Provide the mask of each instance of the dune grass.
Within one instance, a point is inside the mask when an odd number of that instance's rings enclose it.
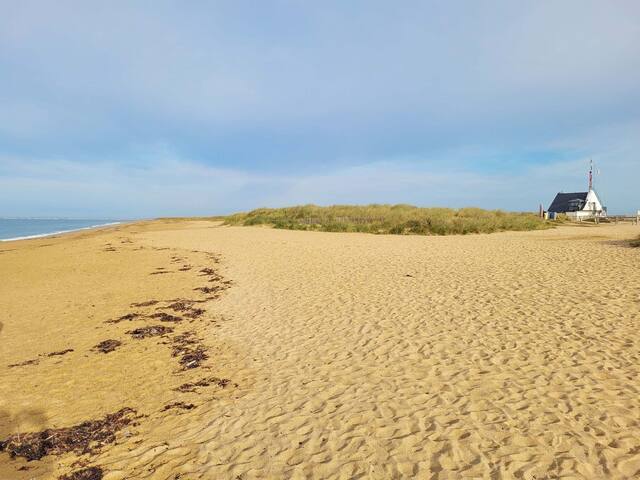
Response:
[[[339,205],[324,207],[310,205],[271,209],[263,208],[244,213],[238,213],[225,218],[226,225],[266,225],[283,229],[324,231],[331,232],[362,232],[380,234],[446,235],[455,234],[489,233],[501,231],[521,231],[551,228],[554,224],[543,220],[533,213],[520,213],[474,208],[451,209],[447,208],[420,208],[409,205],[390,205],[375,204],[363,206]]]

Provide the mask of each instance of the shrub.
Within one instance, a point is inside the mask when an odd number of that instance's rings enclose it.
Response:
[[[238,213],[224,218],[227,225],[269,225],[275,228],[301,230],[311,230],[335,232],[357,232],[395,234],[436,235],[486,233],[511,230],[518,231],[543,229],[552,227],[553,223],[540,219],[537,215],[529,213],[505,212],[501,210],[484,210],[476,207],[459,209],[437,208],[420,208],[409,205],[386,205],[375,204],[362,206],[339,205],[324,207],[309,205],[272,209],[262,208],[245,213]]]

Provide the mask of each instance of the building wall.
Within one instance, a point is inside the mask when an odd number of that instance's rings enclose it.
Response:
[[[582,214],[586,213],[588,215],[592,214],[593,212],[602,213],[604,209],[603,206],[594,190],[590,190],[587,196],[586,200],[586,204],[581,213]]]
[[[593,212],[592,211],[588,211],[582,210],[583,211],[571,212],[567,212],[566,214],[569,219],[573,219],[575,220],[591,218],[595,216]],[[598,216],[602,216],[603,214],[601,211]],[[598,212],[595,213],[598,214]]]

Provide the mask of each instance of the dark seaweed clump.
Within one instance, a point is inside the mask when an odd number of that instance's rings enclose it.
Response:
[[[113,339],[109,339],[101,342],[92,348],[95,350],[104,353],[109,353],[113,351],[118,347],[122,345],[122,342]]]
[[[9,368],[32,365],[37,364],[39,363],[39,359],[31,359],[19,363],[11,364],[8,365]]]
[[[182,402],[174,402],[169,404],[165,405],[161,411],[165,411],[171,409],[181,409],[190,410],[196,407],[194,404],[189,404]]]
[[[124,427],[132,423],[135,419],[135,410],[128,408],[123,408],[117,412],[107,415],[102,419],[84,422],[76,426],[54,429],[49,429],[39,432],[13,434],[5,440],[0,442],[0,451],[7,451],[12,458],[23,457],[29,461],[38,460],[47,455],[59,455],[71,452],[78,454],[83,454],[95,452],[103,446],[114,442],[116,433]]]
[[[142,315],[138,313],[128,313],[116,319],[108,320],[104,323],[112,323],[116,324],[121,322],[122,321],[130,321],[138,318]]]
[[[207,377],[195,382],[182,384],[174,390],[184,393],[195,392],[198,387],[205,387],[213,384],[218,386],[224,388],[231,383],[230,379],[214,377]]]
[[[65,349],[65,350],[53,352],[47,354],[48,357],[59,356],[61,356],[74,351],[74,349]]]
[[[149,326],[143,327],[125,332],[129,334],[135,339],[141,339],[149,337],[158,336],[173,332],[173,328],[160,325],[155,325],[153,326]]]
[[[101,467],[94,466],[82,469],[59,477],[59,480],[102,480],[103,476],[103,471]]]
[[[195,338],[193,332],[186,332],[186,333],[173,337],[172,356],[176,357],[180,357],[179,362],[184,370],[196,368],[200,366],[202,362],[209,358],[206,352],[206,348],[201,344],[199,340]]]
[[[193,302],[188,300],[180,300],[170,304],[166,307],[165,308],[173,310],[177,312],[183,312],[191,309],[192,307]]]
[[[171,315],[164,312],[158,312],[148,316],[151,318],[158,319],[162,322],[175,322],[173,323],[181,322],[183,319],[177,316]]]

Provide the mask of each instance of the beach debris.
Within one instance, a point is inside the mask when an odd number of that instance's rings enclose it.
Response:
[[[41,359],[37,358],[28,360],[18,363],[8,365],[9,368],[19,367],[22,366],[35,365],[39,363]],[[61,356],[74,351],[74,349],[64,349],[66,350],[56,351],[45,354],[40,354],[39,357],[50,357]]]
[[[206,352],[206,349],[195,336],[194,332],[186,332],[176,336],[172,340],[172,357],[180,357],[179,362],[184,370],[196,368],[200,366],[202,362],[209,358]]]
[[[138,318],[142,316],[141,314],[137,313],[129,313],[127,314],[122,316],[116,319],[113,319],[105,321],[105,323],[111,323],[116,324],[121,322],[122,321],[130,321]]]
[[[198,308],[192,308],[184,314],[184,316],[189,318],[194,319],[200,316],[206,312],[206,310]]]
[[[161,411],[166,411],[170,409],[181,409],[190,410],[196,407],[194,404],[189,404],[179,401],[181,402],[175,402],[168,404],[163,407]]]
[[[155,305],[159,303],[157,300],[150,300],[145,302],[133,303],[130,305],[133,307],[144,307],[151,306]]]
[[[192,304],[196,302],[192,300],[178,300],[163,308],[170,309],[179,312],[184,312],[184,316],[189,318],[194,319],[200,316],[205,313],[205,309],[194,308]]]
[[[160,325],[155,325],[151,326],[142,327],[132,330],[125,332],[131,335],[135,339],[141,339],[149,337],[158,336],[173,332],[173,328]]]
[[[20,367],[23,366],[34,365],[39,363],[39,359],[31,359],[19,363],[11,364],[8,365],[8,368]]]
[[[218,286],[210,287],[204,286],[206,287],[202,287],[194,288],[195,291],[199,291],[205,294],[215,293],[224,289]]]
[[[118,347],[122,345],[122,342],[112,339],[107,339],[97,344],[92,349],[104,353],[109,353],[113,351]]]
[[[162,312],[158,312],[148,316],[151,318],[158,319],[162,322],[172,322],[176,323],[184,320],[180,317]]]
[[[60,356],[61,356],[74,351],[74,349],[65,349],[65,350],[53,352],[46,354],[47,357]]]
[[[0,451],[6,451],[12,458],[23,457],[29,461],[38,460],[47,455],[59,455],[72,452],[79,455],[96,452],[103,446],[114,442],[116,433],[127,425],[137,425],[133,422],[138,418],[134,409],[126,407],[99,420],[87,421],[75,426],[53,429],[47,429],[41,432],[21,433],[12,434],[5,440],[0,442]]]
[[[101,467],[93,466],[64,475],[60,476],[58,480],[102,480],[104,472]]]
[[[216,385],[222,388],[224,388],[231,383],[230,379],[215,377],[207,377],[202,379],[195,382],[185,383],[174,389],[176,391],[183,393],[187,393],[196,392],[199,387],[204,387],[212,385]]]
[[[180,312],[186,311],[192,308],[193,301],[187,300],[180,300],[173,303],[172,303],[165,307],[164,308],[170,309],[175,311]]]

